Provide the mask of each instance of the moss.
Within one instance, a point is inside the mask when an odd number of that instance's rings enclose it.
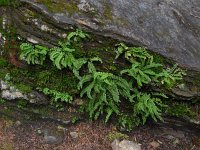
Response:
[[[0,68],[3,68],[8,66],[8,64],[7,60],[3,59],[5,58],[0,57]]]
[[[15,87],[20,90],[20,91],[24,93],[28,93],[32,91],[32,87],[31,86],[20,83],[21,84],[15,84]]]
[[[4,68],[0,68],[0,79],[4,79],[6,75],[9,71],[8,70]]]
[[[23,13],[26,14],[27,14],[32,17],[37,18],[38,18],[38,14],[33,11],[29,10],[30,9],[25,9]]]
[[[76,4],[74,3],[70,3],[72,4],[66,4],[65,6],[66,10],[70,13],[68,14],[72,14],[78,11],[78,8]]]
[[[105,18],[105,19],[112,20],[113,18],[111,8],[110,9],[109,5],[105,5],[103,14]]]
[[[116,139],[120,140],[124,139],[128,139],[130,137],[128,135],[118,132],[112,132],[107,135],[108,140],[112,142],[112,141]]]
[[[196,113],[191,110],[191,106],[189,104],[185,103],[179,103],[181,102],[177,103],[174,103],[174,102],[170,104],[169,103],[170,107],[167,107],[166,113],[172,116],[179,117],[184,117],[186,116],[194,118],[196,115]]]
[[[197,73],[197,76],[196,74],[193,80],[193,85],[199,86],[200,84],[200,73]]]
[[[13,125],[13,120],[12,119],[14,118],[11,117],[13,112],[9,107],[4,107],[4,108],[0,110],[0,112],[4,113],[2,114],[7,114],[5,115],[0,116],[1,119],[1,117],[6,120],[6,127],[9,127]],[[5,104],[7,103],[3,104],[3,107]]]
[[[47,0],[37,0],[38,3],[41,3],[45,5],[49,10],[50,11],[55,13],[58,12],[65,12],[67,11],[70,15],[78,11],[78,8],[75,1],[66,2],[65,0],[57,0],[57,1],[52,3],[51,1]]]
[[[1,0],[0,2],[0,6],[8,6],[12,4],[13,0]]]
[[[43,116],[52,116],[53,114],[52,110],[48,107],[41,107],[33,108],[35,107],[30,107],[29,110],[35,113],[40,114]]]
[[[26,107],[28,103],[26,100],[18,100],[17,103],[17,107],[20,108],[26,108]]]

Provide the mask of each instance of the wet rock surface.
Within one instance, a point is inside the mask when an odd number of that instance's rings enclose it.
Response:
[[[61,31],[67,30],[71,29],[74,25],[84,28],[96,34],[99,34],[128,42],[134,45],[147,47],[149,49],[166,57],[174,60],[181,65],[188,68],[200,71],[200,53],[199,49],[200,45],[200,12],[199,10],[200,4],[199,0],[191,0],[193,1],[186,0],[178,1],[166,0],[162,1],[158,0],[142,0],[138,1],[126,0],[128,1],[112,0],[107,1],[99,0],[79,0],[70,2],[59,0],[51,4],[51,6],[43,0],[19,0],[25,4],[26,8],[30,8],[39,14],[44,16],[43,20],[35,19],[29,20],[30,24],[25,24],[23,19],[32,14],[22,7],[12,13],[14,22],[20,26],[20,33],[27,37],[31,34],[34,40],[41,41],[40,37],[44,36],[41,32],[45,33],[49,32],[55,35],[53,39],[60,38],[66,36]],[[39,27],[39,30],[33,30]],[[22,15],[22,10],[24,10]],[[30,34],[23,34],[28,33]]]

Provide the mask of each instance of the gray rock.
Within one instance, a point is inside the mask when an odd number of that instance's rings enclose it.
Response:
[[[8,87],[5,81],[1,80],[0,83],[0,89],[3,90],[4,90],[8,89]]]
[[[54,5],[61,5],[58,7],[65,7],[65,2],[69,7],[71,6],[75,8],[73,11],[68,9],[58,9],[57,12],[51,10],[43,3],[38,3],[34,0],[18,0],[24,4],[16,9],[10,10],[6,13],[11,16],[9,21],[9,17],[6,17],[7,22],[14,22],[17,29],[16,32],[21,36],[34,43],[38,43],[50,47],[55,46],[60,39],[66,37],[66,33],[73,30],[74,26],[82,28],[96,35],[95,37],[97,41],[103,37],[100,36],[108,37],[129,43],[133,45],[146,47],[149,50],[173,60],[181,66],[192,71],[189,71],[187,80],[189,83],[189,88],[175,89],[169,91],[169,94],[176,98],[184,100],[190,100],[200,96],[200,89],[199,85],[190,85],[195,83],[195,79],[199,82],[200,66],[200,53],[199,49],[200,45],[200,0],[183,0],[179,1],[167,0],[140,0],[136,1],[132,0],[128,0],[124,1],[120,0],[110,0],[106,1],[100,0],[88,0],[64,1],[60,4],[61,1],[54,2]]]
[[[79,99],[75,99],[73,103],[75,105],[79,106],[83,105],[84,102],[83,99],[77,98]]]
[[[50,134],[48,130],[44,130],[44,139],[45,143],[50,144],[57,144],[63,141],[62,140],[63,137],[60,136],[56,134],[55,135],[51,133]]]
[[[70,136],[74,139],[78,138],[78,133],[76,132],[70,132]]]
[[[111,145],[112,149],[113,150],[141,150],[141,146],[138,144],[134,142],[126,140],[124,140],[120,142],[119,143],[119,139],[118,141],[117,139],[113,141]]]
[[[34,91],[32,91],[29,93],[27,93],[26,97],[26,101],[27,99],[30,103],[39,104],[47,104],[48,102],[48,100],[47,95],[46,97],[43,93],[36,91],[32,90]]]
[[[15,122],[16,127],[17,126],[20,126],[22,124],[19,120]]]
[[[18,92],[14,92],[7,90],[3,90],[1,93],[1,97],[4,99],[10,100],[19,99],[24,99],[24,95],[22,93]]]
[[[84,0],[72,1],[70,5],[76,5],[79,10],[75,10],[71,14],[67,10],[63,13],[60,12],[54,13],[49,12],[45,6],[34,2],[34,0],[20,0],[35,9],[48,18],[49,21],[63,28],[72,25],[76,25],[84,27],[93,32],[131,43],[140,46],[145,46],[149,49],[162,55],[172,59],[179,63],[180,65],[200,71],[200,54],[199,50],[200,44],[200,14],[199,10],[200,4],[200,0],[183,0],[179,1],[167,0],[162,1],[158,0],[141,0],[137,1],[129,0],[124,1],[120,0],[110,0],[106,1],[98,0]],[[62,1],[64,7],[64,3],[70,3]]]
[[[39,104],[46,104],[48,103],[48,99],[44,94],[37,91],[34,91],[34,90],[29,93],[24,93],[20,91],[21,90],[15,88],[14,86],[10,86],[9,83],[6,82],[2,80],[0,80],[0,86],[1,88],[0,97],[6,100],[8,100],[23,99],[29,101],[30,103]]]

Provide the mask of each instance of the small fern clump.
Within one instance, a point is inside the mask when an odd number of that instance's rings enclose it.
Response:
[[[44,89],[38,88],[37,89],[42,92],[46,95],[50,96],[51,98],[51,104],[57,106],[55,107],[59,110],[63,110],[63,103],[66,103],[71,104],[73,100],[73,97],[68,94],[70,93],[63,93],[56,90],[52,90],[48,88],[42,88]]]
[[[131,64],[131,68],[129,69],[125,69],[121,71],[121,74],[126,74],[132,78],[133,83],[135,83],[136,82],[139,88],[151,83],[160,83],[166,87],[171,88],[179,81],[182,80],[184,75],[186,75],[184,71],[176,66],[175,64],[172,68],[169,68],[165,69],[162,64],[154,62],[153,56],[151,55],[143,48],[127,47],[125,44],[121,43],[118,46],[116,53],[117,53],[116,57],[117,59],[120,55],[124,54],[127,61],[128,60]],[[163,68],[161,70],[161,72],[159,68]]]
[[[130,91],[131,87],[130,86],[126,80],[120,77],[116,76],[111,73],[101,72],[97,72],[94,67],[93,65],[89,64],[90,65],[89,69],[90,74],[83,76],[80,81],[78,85],[78,89],[82,89],[81,93],[81,97],[85,95],[86,95],[88,99],[88,103],[85,105],[85,109],[89,114],[90,119],[94,119],[96,120],[99,116],[105,114],[106,112],[105,122],[107,122],[112,114],[119,114],[120,110],[119,107],[121,100],[121,96],[130,100]]]
[[[121,121],[120,125],[124,128],[131,129],[131,126],[135,125],[144,124],[148,118],[153,118],[154,121],[163,120],[161,116],[163,111],[161,111],[162,107],[167,107],[162,103],[161,98],[166,99],[168,97],[161,93],[154,93],[148,90],[148,86],[161,84],[168,88],[172,88],[178,81],[182,80],[185,73],[184,71],[177,67],[177,65],[171,68],[165,69],[162,64],[154,62],[153,56],[148,53],[144,48],[140,48],[128,47],[122,43],[118,45],[116,58],[117,58],[124,53],[126,60],[130,62],[132,68],[122,70],[120,74],[131,77],[132,88],[134,92],[132,93],[132,97],[134,102],[133,107],[135,109],[127,108],[130,109],[129,114],[132,114],[130,118],[125,117],[128,115],[123,113],[118,117]]]
[[[153,118],[154,121],[161,120],[163,120],[161,116],[162,113],[161,108],[162,107],[164,107],[164,105],[161,100],[161,99],[157,97],[153,97],[153,95],[149,93],[139,92],[137,93],[136,94],[136,102],[134,106],[134,114],[141,117],[142,121],[141,120],[142,124],[145,124],[146,120],[150,117]]]
[[[121,43],[116,46],[118,46],[117,49],[116,54],[117,54],[115,58],[116,59],[121,55],[124,53],[125,57],[129,62],[133,63],[137,61],[141,62],[142,63],[146,61],[144,60],[151,59],[152,59],[152,56],[147,52],[145,48],[139,47],[129,47],[124,44],[125,43]]]
[[[55,66],[59,69],[65,68],[67,67],[72,70],[75,71],[81,70],[80,69],[85,63],[87,63],[87,59],[85,58],[78,58],[78,59],[74,57],[73,52],[76,50],[72,48],[71,48],[69,44],[65,43],[59,42],[60,47],[55,47],[50,50],[50,58]]]
[[[24,43],[20,45],[20,58],[21,60],[25,60],[28,64],[38,64],[42,65],[46,58],[47,52],[48,54],[48,50],[47,48],[40,45],[36,45],[34,46],[30,44],[26,43]]]
[[[89,34],[88,34],[80,29],[76,29],[76,31],[74,32],[69,33],[68,37],[67,35],[67,40],[70,42],[80,42],[82,40],[90,37]]]
[[[162,66],[163,65],[152,62],[146,65],[142,65],[142,64],[138,62],[134,62],[136,63],[133,63],[130,69],[125,69],[121,71],[121,74],[126,74],[131,77],[132,77],[133,84],[136,80],[136,82],[139,88],[143,86],[144,84],[148,84],[153,81],[157,79],[157,73],[153,70],[155,69]]]
[[[179,81],[182,81],[183,80],[183,76],[186,75],[185,71],[184,71],[177,67],[177,64],[175,65],[171,68],[166,68],[168,69],[164,70],[158,74],[157,73],[157,77],[161,84],[165,86],[165,87],[170,89],[171,88]]]

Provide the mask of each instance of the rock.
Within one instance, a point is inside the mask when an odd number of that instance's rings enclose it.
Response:
[[[83,99],[82,99],[78,98],[80,99],[75,99],[73,103],[75,105],[79,106],[83,105],[84,101],[83,103]]]
[[[16,121],[15,124],[16,126],[20,126],[22,123],[20,121]]]
[[[164,138],[171,140],[175,139],[175,137],[171,135],[167,135],[163,137],[166,137]]]
[[[41,129],[37,129],[36,133],[40,135],[42,134],[42,133]]]
[[[0,87],[1,91],[0,93],[0,97],[6,100],[8,100],[23,99],[29,101],[30,103],[39,104],[46,104],[48,103],[48,99],[43,93],[36,91],[32,90],[32,91],[28,93],[24,93],[20,91],[21,90],[15,88],[14,86],[10,86],[9,83],[6,82],[2,80],[0,80]]]
[[[33,90],[33,92],[32,90],[29,94],[28,92],[26,97],[28,98],[26,98],[30,103],[39,104],[47,104],[48,103],[48,99],[47,96],[40,92],[36,91]]]
[[[200,31],[200,20],[199,18],[200,14],[198,9],[200,6],[199,0],[191,0],[174,1],[170,0],[166,1],[152,0],[135,1],[131,0],[122,1],[118,0],[110,0],[105,2],[101,0],[82,0],[67,2],[59,1],[54,6],[58,8],[57,11],[51,9],[43,3],[37,3],[33,0],[20,0],[21,2],[26,3],[30,7],[40,13],[47,18],[46,21],[53,23],[58,27],[65,29],[75,25],[83,27],[92,32],[130,43],[134,45],[144,46],[151,50],[164,56],[174,60],[183,66],[200,71],[200,53],[198,50],[200,46],[200,39],[199,35]],[[23,17],[18,15],[18,11],[13,11],[14,15],[13,19],[19,19]],[[27,29],[20,29],[20,30],[33,32],[33,28],[27,27]],[[60,35],[56,27],[51,32]],[[49,32],[51,28],[45,26],[45,30]],[[38,35],[34,34],[37,38],[41,35],[38,30]],[[17,24],[21,23],[20,20],[15,20]],[[42,30],[44,26],[40,24],[40,30]],[[68,7],[65,8],[66,4]],[[18,7],[19,12],[21,11]]]
[[[178,138],[174,140],[173,143],[174,145],[178,145],[180,142],[180,140]]]
[[[199,0],[181,0],[181,2],[177,1],[169,0],[162,1],[158,0],[146,0],[138,1],[128,0],[124,1],[120,0],[111,0],[107,1],[99,0],[92,0],[60,1],[52,2],[53,7],[49,7],[49,4],[42,1],[28,0],[18,0],[23,4],[15,9],[10,9],[6,11],[7,15],[6,20],[13,23],[16,28],[16,33],[31,42],[41,44],[50,47],[57,45],[57,41],[66,37],[68,32],[74,30],[75,26],[83,29],[95,35],[95,41],[101,41],[102,44],[109,39],[114,39],[128,43],[131,45],[142,46],[153,52],[154,52],[174,61],[173,63],[177,63],[184,68],[188,69],[188,78],[185,78],[187,82],[197,85],[187,85],[188,88],[180,89],[176,88],[169,92],[170,95],[183,100],[188,99],[190,100],[200,96],[199,78],[200,74],[200,51],[198,50],[200,46],[200,20],[199,18],[200,14],[199,10],[200,4]]]
[[[76,132],[70,132],[70,136],[74,139],[78,138],[78,133]]]
[[[138,144],[134,142],[126,140],[124,140],[120,142],[118,141],[120,140],[115,139],[117,140],[114,140],[111,144],[112,150],[141,150],[141,146]]]
[[[8,88],[8,87],[5,81],[1,80],[0,83],[0,89],[3,90],[7,90]]]
[[[153,149],[157,149],[160,145],[161,144],[156,141],[154,141],[150,143],[150,145]]]
[[[182,139],[185,138],[185,135],[183,131],[181,131],[177,130],[177,131],[170,128],[166,129],[164,129],[162,133],[165,135],[169,135],[174,137]]]
[[[62,142],[63,138],[62,136],[64,135],[60,135],[51,133],[50,134],[48,130],[44,130],[44,139],[45,143],[50,144],[58,144]]]
[[[57,129],[63,131],[67,131],[67,128],[64,127],[59,125],[58,127],[57,125]]]
[[[24,95],[22,93],[18,92],[12,92],[8,90],[3,90],[1,93],[1,97],[4,99],[10,100],[19,99],[23,99],[24,97]]]

